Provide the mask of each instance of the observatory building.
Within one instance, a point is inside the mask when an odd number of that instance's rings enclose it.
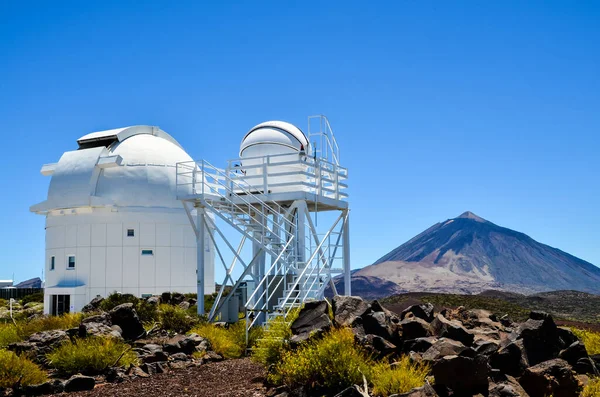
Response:
[[[328,286],[337,294],[334,276],[343,276],[345,294],[350,296],[350,252],[349,235],[348,170],[341,165],[338,144],[326,116],[309,116],[307,134],[292,124],[281,121],[264,122],[250,129],[242,138],[238,158],[228,160],[225,167],[218,168],[203,160],[181,162],[177,164],[177,196],[182,202],[192,224],[199,245],[205,244],[205,230],[215,231],[210,237],[225,274],[221,285],[231,287],[225,297],[221,288],[208,315],[209,320],[236,322],[243,312],[247,327],[264,323],[270,318],[286,315],[307,301],[322,299]],[[215,264],[203,262],[204,257],[198,256],[198,273],[202,274],[205,268]],[[198,313],[204,314],[203,302],[198,300]],[[203,284],[198,283],[198,296],[204,295]],[[251,247],[244,251],[247,242]]]
[[[187,211],[177,197],[176,163],[193,161],[175,139],[158,127],[146,126],[133,126],[88,134],[77,139],[78,149],[65,152],[57,163],[43,165],[41,174],[51,177],[47,200],[30,207],[32,212],[46,216],[45,283],[44,312],[52,314],[78,311],[96,295],[105,296],[113,292],[130,293],[139,297],[171,291],[185,293],[197,291],[199,282],[206,294],[214,293],[214,250],[211,238],[213,231],[208,223],[202,234],[204,239],[199,245],[193,226],[197,212],[193,210]],[[197,275],[198,251],[203,253],[201,261],[205,264],[203,274]]]

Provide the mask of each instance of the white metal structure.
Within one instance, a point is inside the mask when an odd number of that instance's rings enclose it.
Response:
[[[97,295],[105,296],[115,291],[141,296],[169,291],[196,292],[197,279],[202,280],[206,293],[214,292],[214,266],[206,266],[206,272],[196,277],[197,243],[188,216],[195,217],[195,213],[187,214],[176,195],[176,163],[192,160],[175,139],[158,127],[146,126],[134,126],[88,134],[78,139],[78,150],[65,152],[57,163],[43,165],[41,173],[51,177],[47,200],[31,207],[31,211],[46,216],[45,298],[44,309],[46,313],[58,314],[67,311],[78,311]],[[202,261],[211,264],[215,260],[209,237],[213,231],[207,231]]]
[[[14,287],[13,286],[13,280],[0,280],[0,288]]]
[[[203,234],[206,227],[214,228],[216,234],[210,238],[215,245],[216,254],[225,269],[225,277],[222,284],[233,287],[226,297],[222,287],[209,314],[209,320],[221,319],[236,320],[240,301],[249,317],[248,326],[265,321],[268,317],[287,314],[291,309],[310,299],[321,299],[328,284],[336,291],[331,277],[343,273],[345,278],[345,294],[350,294],[349,223],[349,208],[346,194],[348,171],[339,164],[339,150],[328,120],[323,116],[309,117],[309,132],[308,137],[298,128],[288,123],[277,121],[262,123],[251,129],[241,141],[240,158],[228,161],[226,168],[218,168],[203,160],[177,163],[177,193],[189,215],[197,211],[198,217],[193,225],[200,241],[204,241]],[[236,231],[240,241],[234,241],[216,224],[215,220]],[[317,213],[335,213],[324,229],[323,221],[317,224]],[[245,258],[241,254],[247,241],[252,244],[252,256]],[[207,265],[199,255],[197,271],[201,274]],[[242,267],[240,276],[234,279],[233,274],[238,263]],[[233,259],[226,264],[224,250],[228,250]],[[198,312],[204,314],[203,304],[199,299]],[[198,296],[207,293],[199,283]],[[221,245],[214,237],[220,237]]]

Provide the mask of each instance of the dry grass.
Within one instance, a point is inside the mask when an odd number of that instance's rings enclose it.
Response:
[[[584,344],[589,355],[600,354],[600,333],[591,331],[574,328],[571,328],[571,330]]]
[[[393,394],[398,394],[407,392],[416,387],[422,386],[425,382],[425,380],[430,371],[429,366],[421,364],[412,364],[408,356],[404,356],[397,362],[391,365],[388,363],[379,363],[373,366],[371,370],[371,381],[373,385],[373,394],[380,396],[387,397]]]
[[[33,334],[39,332],[60,329],[70,329],[79,325],[83,317],[79,312],[72,314],[65,314],[61,316],[46,316],[40,317],[27,321],[21,321],[16,324],[10,323],[0,324],[0,348],[8,346],[8,344],[21,341],[26,339]]]
[[[245,321],[240,321],[232,325],[227,328],[215,326],[209,323],[202,324],[192,329],[192,332],[197,334],[209,340],[211,344],[212,350],[226,358],[240,358],[245,354],[246,346]],[[262,334],[262,328],[254,327],[249,332],[249,344],[251,347]]]
[[[600,397],[600,378],[593,378],[595,379],[591,379],[587,386],[584,388],[580,396],[583,397]]]
[[[290,327],[293,322],[298,317],[299,309],[295,309],[290,312],[285,319],[281,316],[271,319],[266,326],[266,330],[262,338],[258,339],[252,353],[252,360],[261,364],[268,368],[272,365],[280,361],[282,354],[288,349],[288,341],[292,334]]]
[[[280,362],[276,364],[273,372],[269,374],[269,380],[276,384],[284,384],[293,388],[303,386],[317,394],[334,394],[354,384],[362,384],[363,374],[368,375],[373,363],[367,356],[355,343],[352,331],[344,328],[332,330],[320,339],[310,341],[295,351],[284,351]]]
[[[15,353],[5,350],[0,349],[0,388],[9,388],[15,386],[19,381],[22,386],[42,383],[47,380],[47,374],[35,364],[26,358],[17,356]]]
[[[68,375],[74,374],[79,372],[89,374],[95,374],[113,365],[126,366],[137,363],[137,355],[132,351],[130,346],[119,340],[112,338],[89,337],[89,338],[75,340],[75,342],[69,342],[65,343],[52,352],[47,355],[50,366],[57,369],[61,374]]]

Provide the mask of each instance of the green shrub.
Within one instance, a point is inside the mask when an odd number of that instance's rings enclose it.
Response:
[[[0,307],[8,307],[8,301],[4,299],[0,298]]]
[[[7,346],[11,343],[20,342],[22,339],[19,335],[19,331],[18,327],[11,323],[7,323],[3,324],[0,324],[0,349]]]
[[[169,330],[180,333],[184,333],[188,331],[198,323],[199,319],[188,314],[187,311],[177,306],[173,306],[166,304],[161,304],[159,308],[160,314],[160,322],[162,329]]]
[[[137,357],[129,345],[117,339],[113,338],[90,337],[83,339],[77,339],[73,342],[70,341],[63,344],[46,356],[50,366],[58,370],[62,375],[71,375],[79,372],[87,374],[95,374],[100,372],[107,368],[116,364],[122,366],[127,366],[137,363]]]
[[[71,314],[64,314],[60,316],[44,316],[29,320],[17,322],[16,326],[12,323],[0,324],[0,348],[5,347],[11,343],[18,342],[26,339],[33,334],[39,332],[60,329],[68,329],[76,327],[79,325],[83,317],[81,313],[75,313]]]
[[[245,337],[244,342],[240,344],[238,339],[235,335],[235,333],[223,327],[216,326],[210,323],[205,323],[193,328],[191,332],[195,333],[209,340],[211,344],[212,350],[223,356],[225,358],[237,358],[242,357],[245,349]]]
[[[154,322],[159,321],[160,317],[157,305],[149,303],[145,300],[139,300],[135,308],[136,311],[141,321],[145,323],[150,322]]]
[[[600,333],[591,331],[574,328],[571,328],[571,330],[584,344],[589,355],[600,354]]]
[[[282,354],[288,349],[288,341],[292,334],[290,327],[300,313],[297,309],[290,312],[285,320],[282,315],[271,319],[268,323],[263,337],[258,340],[252,351],[252,359],[257,362],[263,364],[266,368],[270,368],[274,364],[280,361]]]
[[[195,333],[209,340],[211,344],[212,350],[226,358],[240,358],[245,354],[246,346],[246,325],[244,320],[228,326],[227,328],[214,325],[210,323],[205,323],[193,328],[191,332]],[[253,327],[249,330],[248,337],[248,346],[252,346],[261,338],[263,331],[262,327]]]
[[[68,329],[76,327],[80,324],[84,316],[80,313],[67,313],[60,316],[47,316],[39,317],[29,321],[18,323],[19,333],[22,339],[26,339],[31,335],[38,332],[60,329]]]
[[[275,365],[274,371],[268,375],[269,380],[275,384],[284,384],[292,388],[303,386],[318,394],[328,394],[338,392],[354,384],[363,384],[363,375],[368,375],[370,368],[373,364],[364,351],[354,343],[354,336],[351,330],[343,328],[333,330],[326,334],[321,339],[311,340],[294,352],[290,351],[285,351],[282,356],[281,361]]]
[[[44,293],[42,292],[36,292],[38,293],[31,294],[26,296],[21,299],[21,304],[24,305],[31,302],[38,302],[43,303],[44,299]]]
[[[19,382],[23,386],[27,385],[44,383],[47,379],[47,374],[35,364],[26,358],[17,356],[16,354],[10,351],[0,349],[0,388],[10,388]]]
[[[589,381],[588,385],[585,386],[581,394],[581,397],[599,397],[600,395],[600,378],[594,378]]]
[[[416,387],[422,386],[430,370],[429,366],[420,364],[412,364],[408,356],[404,356],[397,362],[391,365],[388,363],[378,363],[373,366],[370,374],[371,382],[373,385],[373,394],[380,396],[387,397],[393,394],[405,393]]]
[[[100,304],[100,308],[105,311],[110,311],[115,307],[122,304],[127,303],[133,303],[134,307],[138,306],[139,298],[131,294],[123,294],[115,292],[106,297]]]

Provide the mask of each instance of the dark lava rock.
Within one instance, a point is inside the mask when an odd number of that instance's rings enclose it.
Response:
[[[490,384],[488,397],[530,397],[527,393],[517,381],[516,379],[510,376],[506,376],[502,381]]]
[[[74,375],[64,383],[64,392],[73,392],[90,390],[94,389],[95,385],[95,379],[92,377],[81,375]]]
[[[362,316],[364,332],[367,334],[372,334],[380,336],[397,345],[401,342],[399,334],[399,325],[400,321],[399,317],[381,306],[378,301],[374,301],[371,306],[372,311]]]
[[[85,318],[80,322],[83,324],[92,323],[96,323],[103,324],[110,327],[112,324],[110,314],[106,313],[102,313],[102,314],[90,316]]]
[[[431,323],[431,327],[434,335],[438,337],[443,337],[452,339],[460,342],[469,347],[473,343],[474,335],[468,332],[459,321],[446,319],[442,314],[438,314]]]
[[[164,373],[167,366],[167,363],[163,361],[164,362],[158,362],[146,363],[142,364],[140,368],[145,372],[151,376],[157,374]]]
[[[379,336],[370,334],[365,336],[364,345],[366,350],[378,358],[382,358],[396,353],[397,348],[394,344]]]
[[[307,302],[302,309],[301,309],[297,318],[291,325],[292,335],[309,334],[314,331],[320,330],[322,331],[327,330],[333,325],[328,314],[328,304],[325,300],[319,301]]]
[[[145,335],[145,330],[134,308],[132,303],[124,303],[113,308],[109,313],[113,324],[118,325],[122,330],[122,335],[125,340],[135,340]]]
[[[492,341],[479,341],[475,343],[474,347],[477,354],[486,355],[484,356],[489,356],[495,353],[499,350],[499,343]]]
[[[160,297],[156,296],[151,296],[145,301],[149,304],[157,306],[158,305],[161,303]]]
[[[575,365],[580,359],[589,357],[585,345],[579,341],[576,341],[570,345],[570,346],[563,350],[559,353],[558,357],[565,360],[571,365]]]
[[[179,352],[180,353],[176,353],[170,356],[170,359],[174,361],[186,361],[189,359],[187,355],[185,353]]]
[[[399,323],[400,328],[404,339],[414,339],[431,336],[432,332],[431,328],[428,322],[418,317],[411,318],[407,318],[403,320]]]
[[[532,312],[529,319],[525,322],[519,325],[511,339],[523,339],[524,352],[527,358],[529,365],[534,365],[557,357],[561,349],[565,347],[560,339],[558,330],[551,315],[541,312]]]
[[[432,321],[434,317],[434,306],[430,303],[425,303],[427,304],[415,305],[411,306],[406,309],[401,313],[400,318],[403,321],[408,313],[412,313],[415,317],[419,318],[428,322]]]
[[[38,396],[51,394],[60,393],[64,390],[64,385],[62,381],[58,380],[48,381],[44,383],[36,385],[30,385],[23,387],[22,391],[24,395],[29,396]]]
[[[423,355],[423,359],[426,361],[436,361],[440,359],[445,356],[454,356],[452,355],[461,356],[474,357],[476,354],[474,350],[470,348],[465,346],[460,342],[451,339],[445,338],[441,338],[434,343]]]
[[[104,298],[98,295],[82,308],[82,312],[86,313],[88,312],[92,312],[100,310],[100,305],[104,300]]]
[[[540,363],[525,370],[519,381],[521,385],[531,397],[545,397],[551,395],[555,397],[574,397],[579,395],[579,384],[571,367],[565,360],[559,359],[554,359]]]
[[[411,351],[415,352],[422,353],[428,350],[438,339],[434,337],[427,337],[423,338],[418,338],[410,340],[405,340],[402,345],[402,352],[407,353],[411,352]]]
[[[570,329],[561,327],[557,327],[557,332],[559,339],[560,344],[563,349],[578,341],[579,340],[577,337]]]
[[[44,363],[46,360],[46,355],[59,346],[64,342],[69,341],[70,339],[66,331],[60,330],[53,330],[49,331],[45,331],[33,334],[26,341],[13,343],[8,346],[8,350],[13,351],[19,355],[24,353],[32,357],[33,361],[40,363]]]
[[[120,383],[126,380],[127,376],[121,369],[122,368],[109,367],[105,372],[105,378],[107,382],[116,383]]]
[[[332,302],[332,308],[335,324],[338,326],[352,326],[356,320],[366,314],[370,309],[370,305],[361,298],[353,296],[340,296],[338,295],[333,297]]]
[[[165,292],[161,294],[161,302],[166,304],[170,304],[171,302],[171,293],[169,292]]]
[[[456,356],[446,356],[433,363],[433,372],[436,386],[443,386],[449,388],[456,395],[472,395],[478,393],[487,393],[489,384],[488,379],[489,370],[486,358],[482,356],[476,356],[475,358]]]
[[[171,296],[170,304],[174,305],[178,305],[184,301],[185,300],[185,296],[183,294],[179,293],[173,293]]]
[[[592,359],[588,357],[584,357],[579,359],[573,366],[573,370],[579,374],[585,374],[595,376],[599,376],[600,372],[596,364]]]
[[[501,348],[490,356],[490,365],[493,369],[497,369],[502,373],[514,376],[520,376],[528,366],[528,363],[523,351],[523,340],[518,340],[513,342],[510,342]]]
[[[144,363],[148,363],[163,362],[168,360],[169,355],[161,350],[159,351],[155,351],[152,353],[148,355],[142,357],[142,360]]]
[[[395,394],[389,397],[437,397],[438,395],[431,385],[427,383],[423,386],[418,388],[415,388],[406,393],[400,394]]]

